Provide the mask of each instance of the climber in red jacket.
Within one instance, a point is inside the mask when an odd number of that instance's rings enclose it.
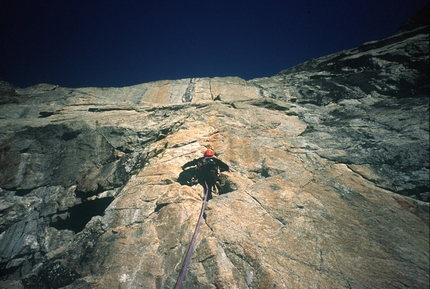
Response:
[[[208,148],[205,152],[203,157],[188,162],[182,166],[183,171],[184,170],[190,167],[197,167],[193,170],[188,170],[185,172],[183,172],[182,178],[185,179],[187,178],[187,172],[190,180],[194,174],[199,183],[205,188],[205,181],[209,189],[208,195],[208,199],[212,199],[212,188],[217,188],[219,192],[222,189],[219,187],[215,187],[219,178],[221,172],[225,171],[229,171],[229,166],[220,160],[214,157],[214,152]]]

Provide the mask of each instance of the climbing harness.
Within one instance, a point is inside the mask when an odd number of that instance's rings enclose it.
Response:
[[[195,228],[194,232],[188,251],[185,259],[183,265],[180,276],[179,277],[176,284],[175,289],[179,289],[181,286],[185,276],[189,262],[190,261],[194,245],[196,241],[197,236],[203,217],[207,202],[207,200],[209,189],[207,184],[205,180],[205,186],[206,190],[203,204],[201,210],[199,218]]]

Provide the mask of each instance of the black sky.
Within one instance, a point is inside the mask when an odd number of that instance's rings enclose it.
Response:
[[[225,1],[185,0],[125,0],[119,1],[97,0],[0,0],[0,78],[23,88],[38,83],[49,83],[67,87],[120,87],[158,80],[197,77],[236,76],[249,79],[274,75],[282,70],[311,59],[359,46],[365,42],[381,39],[392,35],[398,27],[426,4],[428,0],[304,0],[294,1],[284,0],[248,1],[236,0]]]

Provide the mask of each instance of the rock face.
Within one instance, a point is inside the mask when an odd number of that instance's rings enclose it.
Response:
[[[182,288],[429,288],[429,58],[428,27],[420,21],[411,21],[392,37],[301,64],[272,77],[245,81],[237,77],[190,79],[156,82],[121,88],[86,88],[72,89],[43,84],[24,89],[2,82],[0,89],[0,250],[1,288],[174,288],[198,218],[204,195],[201,185],[187,186],[177,182],[184,163],[200,156],[207,147],[213,149],[219,158],[230,165],[231,171],[223,174],[224,187],[208,204]]]

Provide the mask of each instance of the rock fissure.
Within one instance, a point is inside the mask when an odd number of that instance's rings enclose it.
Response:
[[[191,78],[186,90],[183,96],[182,97],[182,102],[192,102],[194,89],[195,89],[194,86],[193,79]]]
[[[120,111],[130,111],[141,112],[141,110],[139,109],[134,108],[130,107],[91,107],[87,109],[89,110],[87,111],[92,112],[98,112],[102,113],[103,112]]]
[[[205,224],[209,230],[213,233],[214,233],[214,229],[210,226],[207,220],[207,215],[206,211],[203,215],[203,219],[205,223]]]
[[[213,100],[215,99],[214,96],[212,88],[212,79],[209,79],[209,87],[210,99]]]
[[[324,266],[324,261],[322,248],[321,250],[320,247],[319,234],[318,230],[317,225],[314,219],[313,221],[313,225],[315,233],[315,248],[319,253],[319,268],[318,266],[317,270],[323,270]]]
[[[271,219],[276,220],[279,224],[280,222],[281,228],[277,229],[279,230],[288,223],[281,219],[283,218],[278,218],[273,216],[267,208],[254,196],[245,190],[245,193],[253,199],[265,213],[264,214],[268,215]]]
[[[92,217],[99,215],[103,215],[106,209],[114,199],[113,197],[106,197],[106,198],[91,200],[93,201],[87,201],[69,208],[63,212],[58,212],[54,215],[61,215],[65,213],[69,216],[64,219],[59,218],[55,221],[51,221],[50,225],[58,230],[65,230],[65,229],[73,231],[76,233],[81,232],[85,227]]]

